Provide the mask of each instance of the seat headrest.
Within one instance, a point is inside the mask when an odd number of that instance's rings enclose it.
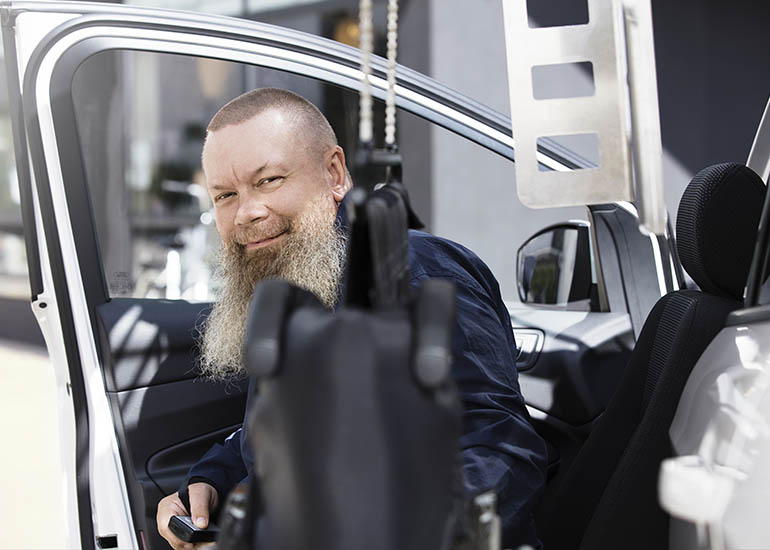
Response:
[[[683,267],[704,292],[741,299],[751,264],[766,188],[761,178],[748,167],[733,162],[711,166],[700,171],[688,185],[680,201],[676,227],[677,248]]]

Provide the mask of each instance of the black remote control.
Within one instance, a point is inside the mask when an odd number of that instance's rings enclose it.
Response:
[[[220,529],[215,525],[210,522],[206,529],[200,529],[194,524],[190,516],[172,516],[169,522],[169,527],[173,534],[183,541],[195,543],[204,542],[212,542],[216,540]]]

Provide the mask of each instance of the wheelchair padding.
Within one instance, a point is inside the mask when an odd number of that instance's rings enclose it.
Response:
[[[413,365],[420,346],[414,344],[420,318],[416,312],[421,300],[443,300],[447,295],[429,288],[444,281],[426,281],[414,305],[377,311],[343,307],[332,314],[318,305],[299,307],[288,313],[282,337],[278,366],[270,374],[258,377],[259,391],[251,406],[248,423],[254,448],[265,517],[259,527],[257,548],[312,548],[322,550],[450,549],[462,505],[462,482],[459,446],[461,406],[449,374],[429,385],[418,381]],[[269,317],[273,314],[256,302],[276,291],[274,281],[265,293],[255,292],[255,309]],[[445,321],[447,334],[455,320],[453,314]],[[286,315],[281,307],[273,307],[278,317]]]
[[[700,171],[686,189],[680,201],[677,220],[677,247],[683,267],[704,292],[740,299],[743,294],[753,254],[759,219],[764,199],[766,188],[760,177],[748,167],[733,162],[711,166]]]

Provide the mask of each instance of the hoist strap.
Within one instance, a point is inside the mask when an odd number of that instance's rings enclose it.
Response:
[[[361,143],[367,144],[373,142],[373,107],[371,85],[371,59],[374,41],[372,0],[360,0],[359,7],[359,22],[362,82],[360,97],[359,132],[359,138]],[[388,0],[387,17],[387,87],[385,113],[385,147],[395,147],[396,123],[396,68],[398,33],[398,0]]]

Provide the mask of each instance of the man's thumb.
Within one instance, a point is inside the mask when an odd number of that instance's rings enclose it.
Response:
[[[203,490],[199,487],[195,487],[191,485],[189,488],[190,506],[191,518],[193,522],[198,528],[203,529],[207,527],[209,522],[209,511],[210,500],[207,491]]]

